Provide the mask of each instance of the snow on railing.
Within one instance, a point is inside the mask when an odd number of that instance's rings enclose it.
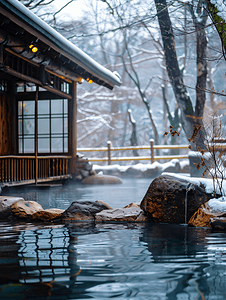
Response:
[[[169,160],[174,159],[181,159],[188,158],[188,154],[182,155],[167,155],[155,156],[154,154],[154,150],[159,149],[188,149],[188,145],[154,145],[154,141],[152,138],[150,141],[150,145],[148,146],[136,146],[116,147],[112,147],[112,144],[109,140],[107,143],[107,147],[95,148],[78,148],[77,151],[80,152],[107,152],[107,157],[99,158],[94,157],[90,158],[89,157],[89,161],[94,162],[103,162],[107,161],[109,166],[113,161],[133,161],[148,160],[152,163],[156,160],[160,160],[165,159]],[[146,156],[116,157],[112,157],[112,151],[124,151],[126,150],[150,150],[150,156]]]

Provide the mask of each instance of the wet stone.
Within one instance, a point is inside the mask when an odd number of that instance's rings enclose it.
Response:
[[[0,197],[0,220],[4,220],[8,218],[11,213],[11,205],[16,202],[21,200],[24,201],[24,199],[20,197],[1,196]]]
[[[213,230],[216,231],[226,231],[226,217],[214,217],[210,219],[210,224]]]
[[[98,175],[93,175],[86,178],[82,180],[81,184],[121,184],[122,182],[123,181],[119,178],[115,176],[106,175],[102,175],[96,174]]]
[[[25,219],[30,218],[31,215],[39,211],[43,211],[43,209],[41,205],[34,201],[29,201],[21,200],[16,202],[11,205],[11,211],[13,216],[17,218],[20,218]]]
[[[65,210],[57,209],[45,209],[47,210],[38,211],[30,216],[30,220],[33,221],[50,221],[58,219],[60,219],[64,211]]]
[[[226,217],[226,208],[224,205],[223,208],[220,204],[225,202],[219,199],[210,199],[210,200],[202,205],[201,206],[194,214],[190,219],[188,224],[189,226],[200,227],[211,227],[211,219],[218,218]]]
[[[146,212],[150,214],[154,222],[171,223],[185,223],[185,199],[187,196],[187,204],[188,202],[187,211],[187,220],[189,220],[198,209],[203,204],[208,201],[211,197],[211,195],[207,194],[204,188],[195,184],[191,184],[185,177],[183,178],[174,177],[173,175],[164,174],[154,179],[150,185],[146,194],[143,199],[141,203],[141,208]]]
[[[88,201],[81,201],[77,202],[73,202],[65,211],[62,215],[62,220],[73,220],[77,221],[82,220],[80,221],[90,220],[94,220],[94,218],[95,214],[103,210],[109,209],[108,206],[103,203]]]
[[[99,213],[98,212],[95,216],[95,222],[143,222],[148,220],[143,211],[140,209],[139,204],[134,204],[136,205],[129,205],[126,207],[119,209],[104,210]]]
[[[193,215],[190,219],[188,223],[189,226],[196,227],[208,227],[212,226],[210,224],[211,217],[212,219],[214,216],[210,211],[209,209],[208,202],[204,204],[203,204]]]

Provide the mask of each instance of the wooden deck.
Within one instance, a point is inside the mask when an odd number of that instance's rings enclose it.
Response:
[[[31,156],[20,156],[10,155],[8,156],[0,156],[0,184],[2,187],[11,186],[15,186],[45,183],[62,180],[67,180],[65,179],[71,178],[69,167],[70,156],[37,156],[39,157]]]

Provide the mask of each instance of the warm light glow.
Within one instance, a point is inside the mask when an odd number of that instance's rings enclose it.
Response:
[[[77,81],[78,79],[78,82],[82,82],[83,80],[83,78],[82,77],[78,77]]]
[[[36,53],[38,50],[38,48],[34,46],[31,50],[32,50],[33,53]]]
[[[91,84],[92,82],[93,84],[93,80],[89,78],[87,78],[86,81]]]
[[[36,53],[38,50],[38,48],[32,44],[29,46],[29,47],[33,53]]]

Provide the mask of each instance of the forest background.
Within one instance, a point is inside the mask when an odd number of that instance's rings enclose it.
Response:
[[[112,92],[106,88],[84,82],[78,89],[78,147],[97,147],[106,146],[108,140],[116,147],[132,145],[149,145],[150,139],[154,139],[155,144],[188,144],[188,139],[191,135],[195,124],[205,124],[214,116],[221,117],[221,123],[226,124],[224,115],[226,94],[224,88],[226,77],[226,65],[222,43],[207,10],[205,1],[125,0],[19,0],[26,6],[65,37],[105,67],[118,73],[121,77],[122,85],[114,88]],[[163,135],[169,131],[170,124],[180,135]]]

